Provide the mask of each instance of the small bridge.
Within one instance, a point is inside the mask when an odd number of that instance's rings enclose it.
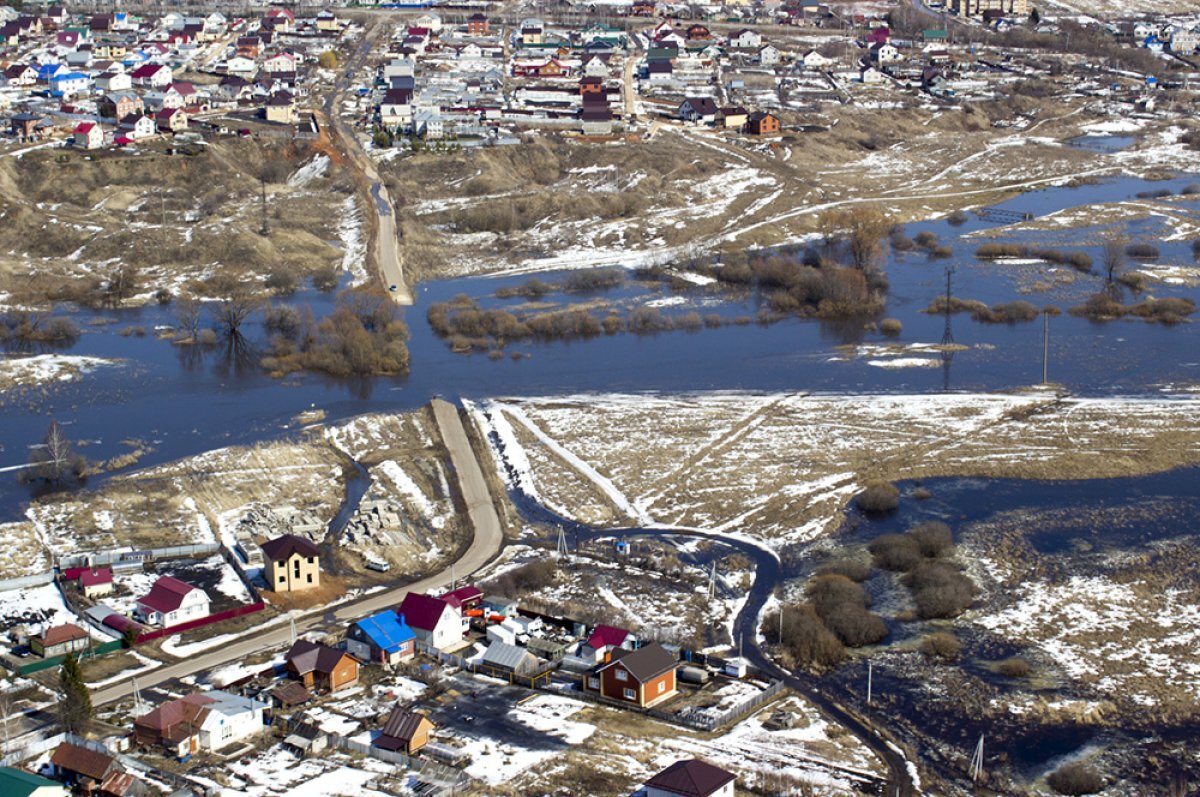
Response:
[[[1003,223],[1015,223],[1031,220],[1035,218],[1034,214],[1026,212],[1021,212],[995,208],[985,208],[976,211],[976,215],[982,220]]]

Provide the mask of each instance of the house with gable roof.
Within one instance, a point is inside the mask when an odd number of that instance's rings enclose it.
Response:
[[[358,661],[347,652],[325,645],[302,639],[293,644],[286,655],[286,666],[289,673],[306,687],[322,691],[335,692],[354,685],[358,682]]]
[[[413,631],[417,639],[440,651],[451,651],[464,645],[464,637],[469,629],[469,620],[445,600],[420,593],[409,592],[396,612]]]
[[[155,583],[148,594],[136,601],[134,614],[149,624],[168,627],[192,620],[208,616],[210,612],[210,599],[205,591],[170,576],[161,576]],[[140,117],[134,125],[153,124],[148,117]]]
[[[320,583],[319,551],[316,545],[306,538],[293,534],[287,534],[265,542],[261,546],[265,562],[264,576],[270,588],[278,592],[293,592],[319,587]]]
[[[725,770],[697,759],[690,759],[678,761],[657,774],[644,783],[646,797],[734,797],[735,776]]]
[[[400,616],[390,610],[385,610],[377,614],[352,623],[347,632],[346,639],[347,652],[361,661],[383,663],[394,665],[414,655],[416,635]]]
[[[85,122],[78,125],[74,128],[72,138],[72,143],[77,147],[85,149],[97,149],[103,146],[104,140],[104,136],[102,128],[97,123],[91,122]]]
[[[661,644],[654,642],[634,650],[615,649],[607,662],[599,664],[586,674],[584,680],[584,691],[645,708],[655,705],[671,698],[677,693],[676,674],[677,660]]]
[[[581,658],[597,661],[607,661],[611,656],[613,652],[619,649],[632,650],[637,645],[637,639],[629,630],[609,625],[601,624],[595,626],[585,643],[581,646],[579,654]]]

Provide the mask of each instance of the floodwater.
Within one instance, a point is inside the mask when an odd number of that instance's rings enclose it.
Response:
[[[153,337],[154,328],[174,323],[170,307],[74,313],[86,333],[69,353],[121,359],[122,363],[46,391],[15,390],[0,398],[0,467],[20,464],[41,438],[50,419],[57,419],[91,460],[105,459],[127,452],[133,439],[153,447],[141,464],[167,461],[221,446],[255,441],[290,432],[295,414],[317,406],[332,421],[372,411],[400,411],[421,406],[434,396],[554,395],[588,391],[814,390],[836,392],[911,392],[1007,390],[1038,383],[1042,376],[1042,324],[983,325],[962,314],[951,319],[953,341],[967,347],[944,362],[936,353],[913,354],[930,367],[879,368],[888,358],[846,356],[837,346],[890,342],[857,322],[827,322],[789,318],[767,326],[753,324],[647,336],[623,335],[570,342],[524,343],[509,349],[528,356],[517,359],[455,354],[433,334],[424,318],[429,304],[463,294],[491,302],[496,289],[528,279],[476,277],[428,282],[417,287],[417,305],[408,311],[412,371],[407,377],[342,380],[309,374],[271,380],[256,367],[266,336],[256,323],[244,347],[181,348]],[[1200,381],[1200,356],[1195,324],[1167,327],[1132,321],[1098,324],[1064,315],[1050,320],[1049,378],[1081,394],[1143,393]],[[928,229],[956,250],[952,259],[931,262],[922,253],[893,254],[888,265],[891,291],[886,315],[902,320],[901,343],[939,343],[945,319],[920,312],[945,289],[945,267],[954,266],[954,295],[994,303],[1023,299],[1069,307],[1100,288],[1099,276],[1081,277],[1046,294],[1022,294],[1045,270],[1035,264],[977,263],[972,255],[980,240],[959,238],[999,225],[973,216],[957,227],[943,221],[907,225],[910,237]],[[1040,215],[1088,203],[1129,199],[1141,192],[1165,189],[1177,192],[1197,178],[1184,175],[1164,182],[1126,178],[1032,192],[999,204],[1000,209]],[[669,316],[693,310],[732,318],[757,315],[762,299],[752,294],[731,301],[698,288],[690,295],[677,295],[630,280],[624,287],[599,296],[614,301],[658,299]],[[13,478],[0,479],[0,520],[16,519],[30,493]],[[1020,241],[1086,250],[1099,261],[1099,246],[1070,246],[1086,232],[1025,234]],[[1185,241],[1161,245],[1160,264],[1193,265],[1192,253]],[[1154,217],[1128,226],[1130,238],[1160,241],[1165,232]],[[297,295],[290,302],[310,305],[318,317],[331,308],[331,297],[310,292]],[[1196,297],[1196,288],[1163,284],[1154,293]],[[128,326],[146,327],[146,338],[117,334]]]

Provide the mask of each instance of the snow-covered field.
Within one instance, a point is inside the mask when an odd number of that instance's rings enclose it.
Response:
[[[1067,475],[1078,478],[1137,474],[1197,462],[1196,442],[1200,440],[1200,403],[1193,398],[1135,399],[1062,399],[1048,392],[1013,395],[824,395],[727,393],[685,396],[605,395],[488,401],[472,409],[478,422],[498,436],[501,455],[516,474],[501,473],[560,512],[577,505],[582,483],[590,500],[606,501],[617,524],[644,521],[741,535],[775,548],[818,538],[839,523],[846,503],[868,478],[902,479],[965,474],[1042,478]],[[520,439],[513,428],[537,428],[538,432]]]
[[[103,366],[115,365],[119,361],[96,357],[59,354],[42,354],[26,357],[7,357],[0,359],[0,391],[17,385],[30,386],[59,382],[68,382],[77,380],[82,376]]]
[[[555,749],[529,749],[509,740],[463,734],[455,737],[453,744],[471,758],[466,773],[486,784],[495,785],[508,783],[525,771],[558,755]],[[596,730],[593,725],[571,720],[586,704],[569,698],[552,695],[540,695],[512,708],[507,715],[507,719],[554,737],[567,746],[578,746],[590,739]]]
[[[15,590],[0,591],[0,630],[6,630],[22,624],[31,633],[38,633],[51,626],[71,622],[91,631],[90,626],[78,619],[75,614],[68,609],[62,594],[54,583],[40,586]],[[105,642],[110,638],[101,633],[93,631],[95,636]]]

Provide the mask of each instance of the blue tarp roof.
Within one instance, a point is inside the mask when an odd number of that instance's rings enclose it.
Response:
[[[415,638],[415,634],[400,617],[390,610],[385,610],[373,616],[360,620],[356,624],[371,640],[378,647],[382,650],[389,653],[396,652],[403,644]]]

